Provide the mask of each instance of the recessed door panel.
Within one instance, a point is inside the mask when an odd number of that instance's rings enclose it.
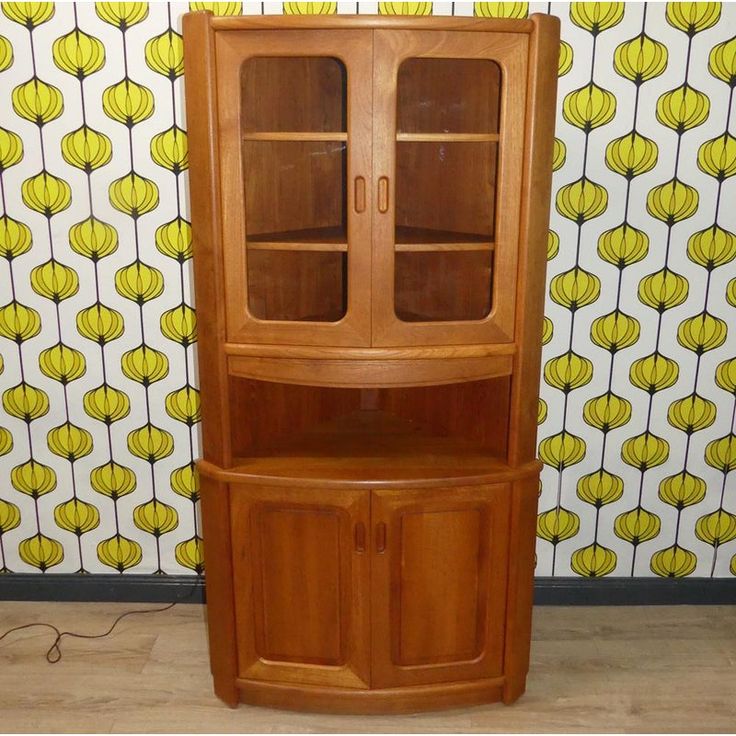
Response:
[[[376,535],[372,572],[372,595],[373,687],[388,687],[470,679],[494,678],[502,675],[507,567],[508,513],[508,485],[411,491],[399,490],[373,491],[372,520]]]
[[[399,592],[398,609],[400,620],[398,635],[394,639],[393,661],[402,666],[423,665],[472,660],[482,652],[485,642],[483,583],[488,561],[484,556],[484,536],[488,535],[481,510],[476,508],[440,511],[423,511],[407,512],[401,516],[400,534],[401,566],[395,571]]]
[[[369,493],[361,491],[344,492],[273,488],[265,489],[235,484],[231,489],[232,544],[239,673],[241,678],[365,688],[369,684],[368,615],[367,605],[369,577],[368,551],[360,540],[369,522]]]
[[[383,346],[511,342],[513,338],[528,38],[523,34],[459,32],[389,31],[375,31],[373,168],[378,197],[373,219],[374,257],[373,344]]]
[[[338,509],[318,509],[292,508],[266,505],[255,508],[251,514],[251,536],[254,542],[255,565],[262,572],[256,581],[254,595],[257,650],[262,659],[342,666],[345,660],[345,636],[342,630],[341,601],[345,591],[340,587],[350,583],[341,576],[340,530],[342,511]]]

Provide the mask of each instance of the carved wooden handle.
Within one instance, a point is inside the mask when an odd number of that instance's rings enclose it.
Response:
[[[365,211],[366,205],[366,185],[365,178],[361,176],[357,176],[354,181],[354,208],[356,213],[361,213]]]
[[[380,554],[385,552],[386,546],[386,524],[382,522],[376,525],[375,542],[376,552]]]
[[[356,552],[361,553],[365,553],[366,541],[366,532],[364,522],[359,522],[355,524],[354,535],[354,547]]]
[[[389,206],[389,179],[385,176],[379,177],[378,186],[378,208],[380,213],[387,213]]]

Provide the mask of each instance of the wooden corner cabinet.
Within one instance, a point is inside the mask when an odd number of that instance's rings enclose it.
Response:
[[[183,18],[202,419],[201,490],[211,662],[216,694],[226,702],[350,713],[402,712],[517,699],[524,692],[529,653],[538,477],[536,428],[559,33],[558,19],[538,14],[524,20],[343,16],[218,18],[201,11]]]

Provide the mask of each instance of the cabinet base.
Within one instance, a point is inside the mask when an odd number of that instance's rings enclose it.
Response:
[[[241,703],[281,709],[341,714],[395,714],[437,710],[492,703],[497,701],[512,702],[504,696],[506,678],[500,677],[491,679],[454,683],[447,683],[385,689],[364,690],[344,688],[316,687],[238,679],[236,683]],[[227,701],[230,706],[235,704]]]

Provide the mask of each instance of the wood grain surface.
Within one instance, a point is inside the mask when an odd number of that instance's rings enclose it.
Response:
[[[126,618],[108,639],[64,641],[62,662],[52,667],[43,658],[53,636],[41,628],[14,633],[0,643],[0,709],[4,732],[147,732],[311,733],[350,732],[374,733],[591,732],[732,732],[736,721],[736,608],[731,606],[623,607],[547,607],[535,608],[531,671],[526,694],[511,708],[499,704],[408,716],[335,716],[295,713],[245,706],[232,711],[212,694],[203,605],[180,605],[167,612]],[[0,630],[33,621],[49,621],[62,628],[88,633],[102,633],[120,612],[154,605],[4,602],[0,604]]]

